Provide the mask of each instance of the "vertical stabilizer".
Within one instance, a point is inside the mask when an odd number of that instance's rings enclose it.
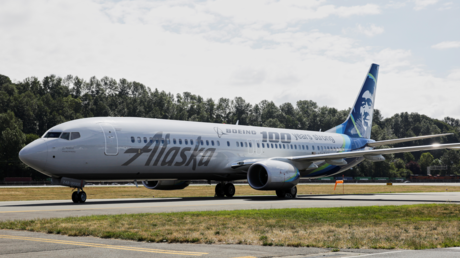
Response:
[[[327,132],[331,132],[345,134],[351,137],[365,138],[369,139],[371,134],[372,122],[376,92],[376,88],[378,76],[379,65],[375,64],[372,64],[369,71],[366,76],[365,80],[357,98],[349,115],[346,121],[342,124],[328,130]]]

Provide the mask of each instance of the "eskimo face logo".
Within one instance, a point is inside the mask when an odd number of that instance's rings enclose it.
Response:
[[[216,132],[219,138],[222,138],[220,137],[227,134],[223,132],[220,128],[216,127],[214,127],[214,129]]]

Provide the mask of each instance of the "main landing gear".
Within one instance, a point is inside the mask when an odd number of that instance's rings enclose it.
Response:
[[[215,196],[218,197],[227,197],[229,198],[234,196],[235,192],[235,188],[233,184],[231,183],[226,183],[220,182],[222,183],[218,183],[215,188]]]
[[[85,203],[85,202],[87,199],[87,195],[82,189],[78,189],[78,190],[72,193],[72,201],[75,203]]]
[[[295,186],[289,189],[276,190],[276,195],[280,198],[288,199],[292,199],[296,198],[297,194],[297,187]]]

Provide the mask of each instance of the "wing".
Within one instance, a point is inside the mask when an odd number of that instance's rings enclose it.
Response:
[[[430,150],[445,149],[447,148],[450,149],[460,148],[460,143],[454,143],[452,144],[437,144],[417,146],[410,147],[392,148],[372,150],[362,150],[347,152],[337,153],[319,154],[299,156],[286,157],[286,159],[294,161],[316,161],[328,159],[342,159],[347,158],[362,157],[365,155],[376,155],[397,153],[410,152]]]
[[[447,133],[443,134],[430,135],[411,137],[407,138],[403,138],[387,140],[372,142],[368,143],[367,146],[374,147],[385,145],[388,145],[400,143],[410,141],[420,140],[424,139],[435,138],[444,136],[453,135],[453,133]]]

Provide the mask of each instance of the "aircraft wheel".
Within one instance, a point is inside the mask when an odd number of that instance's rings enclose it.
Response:
[[[225,195],[225,185],[222,183],[218,183],[215,188],[215,195],[218,197],[224,197]]]
[[[79,199],[78,192],[73,192],[72,195],[72,200],[74,203],[78,203],[79,201]]]
[[[231,198],[229,197],[233,197],[235,193],[235,186],[231,183],[227,183],[225,186],[225,196]]]
[[[285,190],[276,190],[276,193],[277,197],[281,198],[285,198]]]
[[[82,190],[79,194],[79,202],[81,203],[85,203],[87,199],[87,194],[83,191]]]
[[[284,198],[287,199],[292,199],[296,198],[297,194],[297,187],[295,186],[291,188],[286,190],[285,193]]]
[[[292,199],[296,198],[297,194],[297,187],[295,186],[289,189],[277,190],[276,189],[276,193],[277,197],[287,199]]]

